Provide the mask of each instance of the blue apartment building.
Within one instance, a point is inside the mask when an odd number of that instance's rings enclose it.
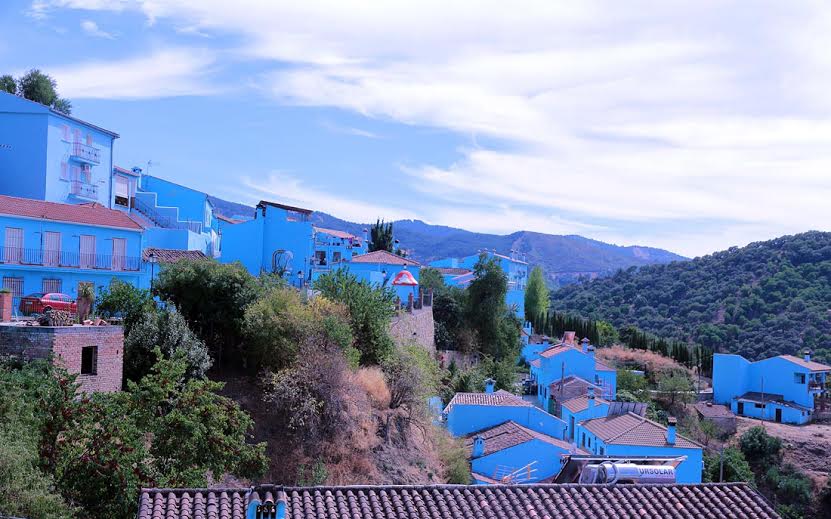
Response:
[[[488,259],[496,259],[507,276],[508,282],[508,292],[506,296],[506,304],[513,309],[519,318],[524,319],[525,315],[524,307],[525,293],[528,277],[528,263],[522,259],[520,253],[513,251],[509,255],[499,254],[494,251],[486,251],[460,258],[448,258],[431,262],[428,266],[440,269],[447,284],[451,286],[458,286],[465,287],[474,279],[473,270],[476,264],[483,255]]]
[[[715,354],[713,364],[713,380],[714,402],[728,406],[737,415],[790,424],[804,424],[811,421],[817,407],[827,402],[829,394],[828,384],[831,367],[811,360],[810,352],[806,352],[802,358],[791,355],[782,355],[752,362],[738,355],[726,354]]]
[[[3,288],[10,290],[17,309],[21,297],[34,293],[64,293],[75,299],[82,284],[91,284],[95,290],[110,283],[113,278],[139,286],[146,285],[147,274],[141,262],[142,240],[142,228],[125,213],[94,204],[63,204],[0,195],[0,274]]]
[[[118,134],[57,111],[46,106],[11,94],[0,92],[0,194],[23,198],[69,204],[80,204],[94,202],[108,208],[112,207],[115,197],[112,180],[113,162],[113,145]]]

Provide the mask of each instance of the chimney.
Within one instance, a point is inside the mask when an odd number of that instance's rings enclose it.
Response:
[[[594,386],[589,386],[588,388],[587,401],[587,409],[589,410],[593,409],[593,408],[595,404],[595,395]]]
[[[584,338],[581,340],[582,352],[584,353],[588,353],[588,349],[589,343],[590,342],[588,338]]]
[[[589,356],[594,357],[595,355],[595,348],[593,345],[589,344],[587,347],[587,353]]]
[[[495,384],[495,380],[491,378],[489,378],[485,380],[485,393],[492,393],[494,392]]]
[[[676,441],[676,433],[677,419],[674,417],[668,417],[668,423],[666,435],[666,440],[669,445],[675,445]]]
[[[811,351],[810,349],[806,349],[804,352],[804,357],[803,357],[806,362],[810,362],[811,360]]]
[[[478,458],[484,455],[485,447],[485,442],[484,438],[480,436],[476,436],[474,439],[472,452],[471,455],[472,458]]]

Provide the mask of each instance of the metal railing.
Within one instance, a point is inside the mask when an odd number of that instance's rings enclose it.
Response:
[[[169,229],[174,229],[187,230],[201,235],[202,229],[202,222],[182,221],[176,220],[168,216],[163,215],[158,212],[155,207],[148,204],[136,196],[133,200],[135,209],[144,216],[159,227]]]
[[[72,157],[79,159],[83,161],[98,164],[100,163],[100,150],[92,146],[79,142],[74,142],[72,145]]]
[[[140,271],[141,257],[61,251],[55,251],[39,249],[29,249],[14,247],[0,247],[0,263],[10,265],[41,266],[67,268],[77,268],[116,271]]]
[[[97,200],[98,196],[98,187],[99,186],[78,180],[73,180],[70,184],[70,193],[73,195],[89,199]]]

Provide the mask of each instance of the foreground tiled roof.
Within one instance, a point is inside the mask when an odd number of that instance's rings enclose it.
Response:
[[[347,232],[333,229],[319,227],[315,226],[314,228],[316,232],[327,234],[334,237],[345,239],[349,239],[354,240],[361,241],[361,238],[357,236]]]
[[[197,250],[183,250],[173,249],[151,248],[145,248],[142,254],[142,259],[145,261],[150,261],[152,253],[156,263],[174,263],[183,259],[192,260],[197,260],[208,259],[208,256],[201,251]]]
[[[99,204],[83,204],[75,205],[6,196],[0,195],[0,215],[6,215],[99,226],[114,227],[140,231],[142,227],[124,212],[107,208]]]
[[[352,257],[351,262],[354,263],[373,263],[395,265],[418,266],[421,264],[413,260],[396,255],[386,251],[376,251]]]
[[[638,485],[582,485],[572,484],[459,486],[455,485],[411,486],[295,487],[261,486],[253,490],[247,489],[142,489],[138,519],[176,519],[189,518],[244,519],[247,503],[254,497],[264,501],[266,494],[286,506],[285,519],[544,519],[776,519],[780,518],[765,499],[745,483],[712,483],[708,484]]]
[[[676,433],[676,441],[674,445],[669,445],[666,441],[666,427],[634,413],[628,413],[621,415],[587,420],[580,423],[584,428],[594,434],[606,444],[617,445],[628,445],[658,447],[668,447],[702,449],[701,445]]]
[[[532,407],[531,403],[524,400],[520,397],[504,390],[498,390],[492,393],[456,393],[445,408],[445,412],[449,411],[453,405],[470,405],[493,406],[513,406]]]
[[[794,363],[811,371],[831,371],[831,366],[820,363],[813,361],[807,361],[802,358],[791,355],[781,355],[780,357],[784,359]]]
[[[569,443],[535,431],[522,426],[512,421],[507,421],[499,425],[470,434],[466,438],[465,444],[469,457],[471,456],[474,440],[477,437],[482,437],[485,441],[484,455],[489,455],[536,439],[561,448],[566,451],[572,450],[573,446]]]

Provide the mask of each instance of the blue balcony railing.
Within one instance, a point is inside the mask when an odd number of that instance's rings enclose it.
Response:
[[[98,186],[85,182],[77,180],[73,180],[70,184],[70,193],[77,197],[92,200],[98,200]]]
[[[141,261],[140,257],[61,251],[54,251],[39,249],[31,249],[12,247],[0,247],[0,264],[12,265],[33,266],[118,271],[140,271]]]
[[[76,159],[80,161],[95,164],[100,164],[100,150],[92,146],[79,142],[74,142],[72,145],[72,158]]]

